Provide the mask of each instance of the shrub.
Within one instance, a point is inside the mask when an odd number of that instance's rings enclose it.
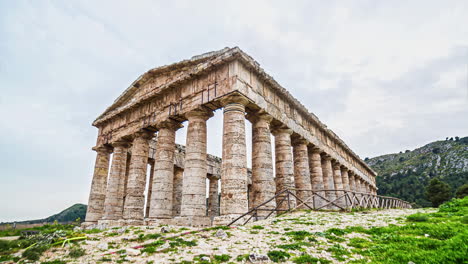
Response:
[[[48,248],[48,246],[42,245],[40,246],[36,246],[29,248],[22,253],[22,257],[35,261],[39,260],[39,259],[43,252],[45,252]]]
[[[407,220],[411,222],[424,222],[428,221],[429,217],[425,214],[417,213],[415,214],[414,214],[407,216]]]
[[[41,262],[41,264],[66,264],[66,261],[60,260],[55,260],[51,261]]]
[[[223,255],[215,255],[214,258],[216,261],[221,262],[225,262],[230,261],[228,260],[232,257],[226,254],[221,254]]]
[[[459,199],[466,197],[464,196],[468,196],[468,184],[465,184],[461,186],[457,189],[456,194],[456,198],[461,198]]]
[[[269,251],[267,254],[271,261],[276,262],[283,262],[290,257],[290,253],[289,255],[287,252],[279,250],[272,250],[274,251]]]
[[[451,195],[450,186],[444,182],[443,182],[437,178],[432,178],[426,188],[426,192],[425,192],[427,199],[431,202],[434,207],[437,207],[446,201],[450,199]]]
[[[297,264],[314,264],[318,263],[323,264],[327,264],[331,263],[331,261],[321,258],[316,258],[306,254],[301,255],[301,256],[293,258],[292,261]]]
[[[259,225],[256,225],[252,226],[252,229],[258,229],[259,230],[264,229],[264,227]]]
[[[75,247],[71,247],[69,251],[68,256],[72,258],[78,258],[86,254],[86,250],[78,246],[73,246]]]
[[[307,231],[302,231],[303,230],[299,231],[294,231],[286,232],[285,235],[290,236],[295,240],[303,240],[307,237],[312,235],[311,233]]]

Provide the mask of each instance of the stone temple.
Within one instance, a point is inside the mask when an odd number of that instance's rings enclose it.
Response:
[[[268,209],[280,207],[276,194],[286,189],[293,190],[300,199],[307,200],[314,190],[323,190],[323,196],[331,200],[339,194],[336,190],[351,191],[364,194],[376,195],[375,172],[332,131],[264,71],[257,62],[239,48],[235,47],[199,55],[183,61],[149,70],[132,83],[93,123],[99,129],[96,145],[93,149],[97,153],[85,224],[130,225],[172,224],[176,225],[207,226],[214,224],[226,224],[257,206],[271,200],[262,206]],[[218,108],[223,110],[222,159],[207,154],[207,121]],[[247,169],[245,118],[252,123],[252,169]],[[186,120],[187,124],[186,145],[182,146],[175,143],[176,132]],[[271,133],[275,139],[271,143]],[[267,210],[258,214],[268,214]]]

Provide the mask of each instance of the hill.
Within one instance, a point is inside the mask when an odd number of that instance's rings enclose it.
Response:
[[[43,219],[31,220],[16,222],[18,224],[29,224],[48,223],[52,223],[56,221],[60,223],[65,223],[72,222],[79,218],[82,222],[85,218],[87,207],[87,206],[83,204],[75,204],[70,207],[58,213]],[[10,223],[1,223],[4,224],[12,224]]]
[[[365,160],[378,174],[377,179],[378,193],[381,195],[394,196],[417,204],[421,206],[431,206],[430,202],[426,199],[424,194],[425,188],[431,178],[438,177],[443,181],[450,185],[452,191],[454,194],[458,187],[468,182],[468,137],[460,138],[456,138],[433,142],[412,151],[407,150],[399,153],[384,155]]]

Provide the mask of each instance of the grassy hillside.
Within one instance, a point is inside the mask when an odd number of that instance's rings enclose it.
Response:
[[[58,213],[43,219],[32,220],[17,222],[15,223],[20,224],[25,224],[48,223],[53,223],[56,221],[60,223],[65,223],[72,222],[78,219],[79,218],[82,222],[85,218],[87,207],[87,206],[83,204],[75,204],[70,207]],[[11,224],[9,223],[1,223],[4,224]]]
[[[377,182],[379,189],[379,194],[397,197],[417,204],[423,206],[430,206],[430,202],[426,200],[424,193],[426,186],[431,178],[438,177],[443,181],[449,184],[454,194],[458,187],[468,182],[468,137],[465,138],[433,142],[415,150],[380,156],[365,160],[378,173]]]

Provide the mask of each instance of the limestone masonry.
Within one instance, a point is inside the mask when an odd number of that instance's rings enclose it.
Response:
[[[342,140],[292,96],[261,68],[258,63],[240,49],[236,47],[208,53],[173,64],[152,69],[141,76],[103,113],[93,123],[99,130],[96,146],[92,149],[97,153],[85,224],[133,225],[154,224],[167,224],[201,226],[216,224],[226,224],[248,211],[264,203],[285,189],[293,190],[300,200],[308,200],[314,190],[330,200],[337,199],[336,206],[328,205],[328,210],[345,203],[339,196],[347,191],[376,196],[375,173]],[[207,153],[207,120],[213,116],[213,111],[222,108],[223,112],[222,160]],[[246,117],[252,124],[252,160],[251,177],[247,165],[245,127]],[[175,144],[176,132],[187,121],[186,147]],[[270,209],[281,208],[285,204],[277,204],[282,199],[280,195],[263,206]],[[265,217],[268,211],[260,212],[258,217]],[[272,144],[276,146],[273,161]],[[274,142],[269,138],[274,134]]]

